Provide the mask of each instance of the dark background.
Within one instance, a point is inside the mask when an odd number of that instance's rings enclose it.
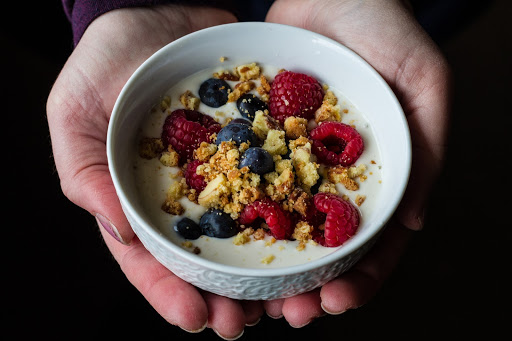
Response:
[[[510,171],[512,152],[510,140],[512,36],[510,25],[512,6],[508,0],[499,0],[475,9],[428,8],[428,1],[423,1],[420,19],[439,43],[453,68],[455,83],[453,118],[447,164],[436,186],[424,230],[417,233],[396,271],[375,298],[363,307],[338,316],[326,316],[301,329],[292,329],[284,319],[274,320],[265,315],[256,327],[247,327],[241,340],[275,339],[279,337],[353,340],[383,338],[426,340],[437,337],[460,339],[496,339],[510,334],[508,324],[511,319],[511,228]],[[198,334],[190,334],[166,323],[128,282],[102,241],[94,219],[63,196],[53,162],[45,110],[46,99],[53,83],[72,49],[70,26],[58,0],[49,1],[21,2],[4,7],[0,34],[2,70],[2,102],[8,105],[2,109],[4,146],[7,150],[7,160],[3,162],[3,181],[8,187],[2,212],[7,218],[3,225],[2,244],[3,324],[15,339],[35,335],[59,339],[76,339],[99,337],[130,339],[143,335],[148,339],[164,338],[193,340],[216,339],[211,329]]]

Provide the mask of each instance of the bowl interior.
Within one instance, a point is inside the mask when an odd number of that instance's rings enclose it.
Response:
[[[217,67],[221,56],[228,56],[230,63],[237,64],[252,62],[273,65],[300,72],[308,73],[325,83],[338,89],[362,112],[371,125],[380,149],[382,165],[382,184],[381,199],[373,213],[366,217],[359,232],[336,252],[307,265],[312,266],[331,261],[351,252],[375,235],[391,216],[402,198],[409,176],[411,157],[409,130],[402,110],[394,94],[380,76],[361,58],[345,47],[327,38],[311,32],[285,25],[262,23],[238,23],[219,26],[197,32],[180,39],[164,47],[147,60],[132,76],[123,89],[115,105],[110,123],[107,144],[110,171],[120,200],[127,215],[149,230],[154,229],[145,213],[137,191],[131,166],[136,148],[139,128],[151,109],[174,83],[200,70]],[[170,242],[161,241],[172,252],[180,252],[186,257],[195,257]],[[208,264],[207,260],[196,257],[197,262]],[[163,238],[155,230],[154,238]]]

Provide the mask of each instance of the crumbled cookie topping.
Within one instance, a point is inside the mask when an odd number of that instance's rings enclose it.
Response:
[[[260,77],[260,68],[254,61],[253,63],[237,66],[236,69],[237,74],[240,76],[240,81],[246,81],[250,80],[257,79]]]
[[[143,137],[139,144],[139,156],[146,159],[151,159],[156,157],[160,155],[165,149],[165,147],[161,138],[155,138]]]
[[[187,109],[191,110],[195,110],[199,109],[200,99],[194,96],[191,91],[187,90],[180,97],[180,101],[183,106]]]

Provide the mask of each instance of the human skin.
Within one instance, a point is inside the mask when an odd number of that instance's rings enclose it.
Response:
[[[451,74],[449,66],[436,45],[416,21],[407,2],[396,0],[327,0],[323,1],[309,0],[276,0],[267,15],[266,21],[298,26],[319,33],[338,41],[357,53],[373,66],[393,89],[403,108],[410,128],[413,150],[413,160],[411,176],[405,196],[397,212],[374,249],[349,271],[315,291],[290,298],[265,302],[264,306],[269,315],[279,317],[283,315],[292,326],[303,326],[324,313],[337,314],[363,305],[375,295],[396,265],[407,244],[412,231],[422,229],[429,196],[429,191],[441,169],[445,153],[446,134],[448,130],[451,92]]]
[[[396,93],[406,113],[412,134],[414,162],[412,177],[404,203],[378,243],[353,269],[317,290],[291,298],[266,302],[237,301],[202,291],[183,281],[159,263],[143,246],[134,234],[121,209],[108,169],[106,153],[106,138],[109,118],[116,99],[125,82],[140,64],[162,46],[186,34],[205,27],[237,21],[231,13],[219,9],[182,7],[174,5],[114,10],[99,17],[91,23],[63,68],[48,97],[47,112],[54,157],[63,192],[70,200],[96,217],[107,246],[128,279],[165,320],[188,331],[201,331],[207,326],[225,339],[235,339],[243,333],[245,326],[255,324],[265,311],[272,317],[284,317],[293,327],[301,327],[325,313],[337,314],[365,303],[376,293],[397,263],[413,230],[421,229],[429,188],[441,168],[448,114],[449,70],[441,54],[401,2],[392,0],[354,1],[277,0],[270,9],[267,20],[306,28],[323,34],[341,42],[359,54],[377,69]]]

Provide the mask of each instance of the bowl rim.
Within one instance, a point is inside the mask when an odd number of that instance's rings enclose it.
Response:
[[[353,253],[383,230],[402,200],[409,181],[412,161],[412,151],[409,127],[403,109],[391,88],[378,72],[360,56],[349,48],[334,40],[322,35],[305,29],[283,24],[260,22],[237,22],[210,27],[188,34],[169,43],[158,50],[143,62],[133,73],[123,87],[114,105],[109,123],[107,135],[107,155],[109,171],[116,190],[117,195],[122,205],[123,210],[127,210],[133,220],[143,228],[159,245],[196,265],[216,271],[236,276],[263,277],[285,276],[303,273],[334,263],[344,257]],[[400,183],[400,189],[394,197],[391,205],[378,226],[366,231],[358,231],[358,234],[365,234],[358,237],[359,243],[348,243],[341,246],[335,251],[317,259],[305,263],[289,266],[270,268],[263,268],[241,267],[219,263],[199,256],[183,249],[171,241],[160,232],[157,227],[142,218],[128,200],[124,187],[118,176],[118,168],[114,161],[113,141],[115,140],[113,128],[120,119],[123,103],[131,87],[135,85],[137,81],[155,62],[163,57],[176,46],[203,36],[217,33],[224,34],[226,30],[260,30],[264,27],[309,35],[313,38],[332,44],[341,49],[370,72],[383,89],[387,90],[394,105],[399,112],[398,116],[405,136],[405,153],[402,157],[404,161],[405,173]]]

